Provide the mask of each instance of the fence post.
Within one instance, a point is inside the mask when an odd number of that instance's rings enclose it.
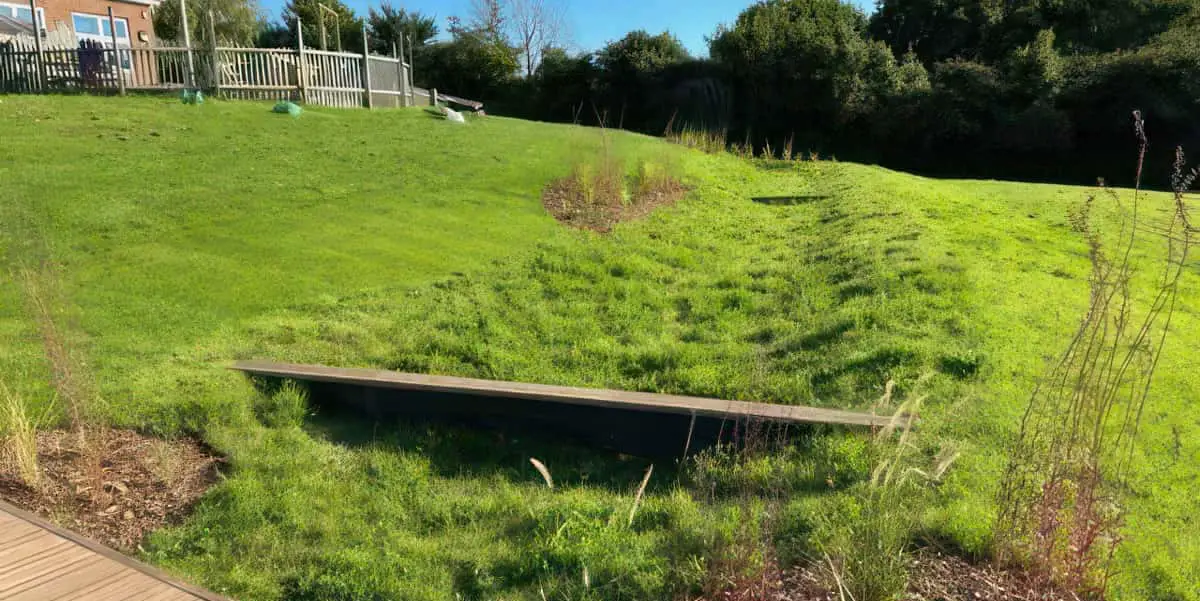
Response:
[[[208,32],[211,45],[211,80],[212,94],[215,96],[219,95],[220,91],[221,73],[220,68],[218,46],[215,29],[215,18],[213,10],[209,8],[208,15]]]
[[[396,53],[396,42],[391,42],[391,55],[395,57],[398,62],[396,62],[396,78],[400,84],[400,90],[395,90],[400,92],[400,107],[408,107],[408,92],[406,84],[408,83],[408,76],[404,72],[404,51]]]
[[[186,0],[180,0],[180,6],[181,26],[184,38],[184,43],[186,50],[187,80],[189,89],[196,89],[193,50],[191,44],[189,23],[188,22]]]
[[[364,90],[364,105],[369,109],[373,108],[373,102],[370,75],[370,56],[368,36],[365,23],[362,28],[363,52],[363,59],[361,76],[362,80],[362,86]]]
[[[408,63],[406,70],[408,79],[407,84],[409,96],[409,106],[415,106],[415,81],[413,71],[415,64],[415,54],[411,36],[405,34],[408,44]]]
[[[301,20],[298,16],[296,20],[297,36],[297,82],[299,98],[300,102],[307,104],[307,66],[304,57],[304,44],[302,24]]]
[[[34,30],[33,34],[36,54],[37,79],[35,88],[39,91],[44,91],[46,84],[46,77],[45,62],[41,37],[41,29],[39,25],[37,14],[36,0],[29,0],[29,4],[34,25]]]
[[[116,25],[111,5],[108,9],[108,16],[110,27],[110,38],[113,48],[113,52],[115,71],[119,94],[124,96],[126,92],[122,66],[120,49],[117,44]]]

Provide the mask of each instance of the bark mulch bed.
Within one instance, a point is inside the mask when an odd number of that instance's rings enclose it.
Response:
[[[560,222],[573,227],[608,233],[616,223],[638,219],[647,215],[658,207],[674,204],[687,193],[688,188],[673,177],[661,177],[627,199],[622,191],[624,184],[620,177],[597,177],[587,185],[580,181],[581,175],[577,173],[572,176],[553,181],[543,190],[543,206]],[[584,188],[591,188],[590,194]]]
[[[77,433],[60,430],[38,433],[41,484],[34,488],[26,486],[9,463],[0,461],[0,498],[107,546],[126,552],[134,551],[149,532],[180,520],[215,480],[221,460],[195,440],[181,439],[168,441],[145,436],[129,430],[99,429],[88,432],[88,447],[96,449],[85,453]]]
[[[914,557],[907,590],[902,601],[1079,601],[1079,597],[1071,593],[1047,587],[1028,574],[1020,571],[1005,569],[989,564],[972,563],[961,558],[924,550]],[[814,565],[781,571],[777,569],[767,571],[762,577],[742,582],[721,592],[695,601],[843,601],[851,599],[848,595],[844,598],[833,588],[825,571],[819,566]]]

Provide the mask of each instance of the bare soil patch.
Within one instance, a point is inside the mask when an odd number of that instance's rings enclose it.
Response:
[[[57,430],[38,433],[38,453],[42,475],[40,485],[31,489],[21,481],[12,465],[0,462],[0,498],[110,547],[127,552],[134,550],[149,532],[180,520],[206,490],[215,482],[220,459],[195,440],[183,439],[168,441],[145,436],[129,430],[95,430],[87,433],[95,451],[84,453],[75,432]]]
[[[601,232],[609,232],[616,223],[641,218],[659,207],[674,204],[687,193],[688,188],[675,178],[667,175],[637,178],[628,192],[623,173],[617,167],[603,166],[593,171],[577,168],[570,176],[556,180],[547,185],[543,192],[543,205],[557,220],[569,226]]]

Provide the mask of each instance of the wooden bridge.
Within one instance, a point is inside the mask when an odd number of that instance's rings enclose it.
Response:
[[[31,514],[0,501],[0,600],[23,601],[78,600],[85,601],[227,601],[222,597],[179,582],[157,570],[83,537],[55,526]]]
[[[650,455],[674,455],[696,451],[719,441],[746,436],[762,436],[764,429],[785,430],[792,426],[884,427],[892,420],[891,416],[835,409],[674,395],[500,381],[377,370],[280,363],[265,361],[238,361],[231,368],[255,376],[306,382],[315,403],[354,407],[376,417],[393,414],[415,417],[449,418],[491,428],[505,429],[517,427],[571,436],[593,444],[633,454]]]

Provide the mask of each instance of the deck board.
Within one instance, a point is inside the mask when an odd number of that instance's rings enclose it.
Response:
[[[222,597],[179,582],[157,570],[83,537],[53,525],[31,514],[0,501],[0,601],[49,601],[53,600],[124,601],[229,601]]]
[[[698,416],[735,420],[751,419],[782,423],[878,427],[886,426],[891,420],[890,416],[844,410],[676,395],[585,388],[406,373],[382,370],[294,364],[255,360],[234,362],[232,369],[258,376],[425,392],[438,392],[492,397],[511,398],[623,410]]]

